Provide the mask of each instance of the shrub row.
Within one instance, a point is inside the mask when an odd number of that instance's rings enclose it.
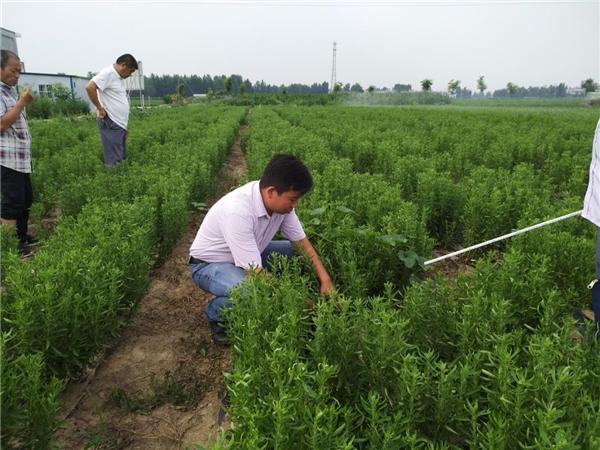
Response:
[[[62,380],[77,376],[118,331],[128,313],[145,291],[152,262],[166,256],[188,223],[192,201],[204,200],[213,189],[216,174],[224,160],[245,113],[242,108],[190,108],[186,115],[163,111],[138,118],[131,126],[140,134],[130,140],[128,161],[115,168],[98,170],[99,142],[85,153],[93,162],[85,160],[82,166],[72,162],[73,149],[60,153],[59,145],[46,151],[50,154],[40,158],[41,165],[59,168],[61,160],[75,171],[64,184],[50,182],[52,195],[41,189],[42,198],[57,200],[61,220],[52,236],[44,241],[32,261],[22,261],[8,248],[3,248],[2,371],[2,444],[7,447],[47,448],[52,434],[58,425],[56,415]],[[82,143],[76,138],[73,147],[82,148],[89,138],[85,137]],[[151,130],[160,134],[146,138],[143,133]]]

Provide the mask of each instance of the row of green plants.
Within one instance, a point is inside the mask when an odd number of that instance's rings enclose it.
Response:
[[[586,188],[592,136],[598,114],[588,111],[542,110],[482,110],[434,108],[367,109],[349,108],[281,108],[277,111],[294,125],[304,127],[324,139],[337,155],[351,160],[355,172],[381,175],[385,180],[401,189],[400,196],[406,200],[413,201],[427,212],[428,231],[443,245],[468,244],[500,234],[516,226],[521,218],[541,217],[551,209],[558,212],[577,209]],[[588,228],[590,237],[593,230]]]
[[[54,117],[70,117],[86,115],[90,112],[90,108],[89,103],[82,99],[75,96],[71,90],[61,83],[56,83],[48,87],[50,88],[46,95],[34,95],[33,101],[25,107],[28,119],[48,119]]]
[[[47,448],[51,445],[52,435],[60,423],[58,418],[59,394],[65,382],[78,376],[118,332],[145,291],[151,266],[166,256],[189,223],[193,202],[203,201],[214,189],[216,177],[245,115],[244,108],[217,108],[195,107],[185,111],[154,111],[133,117],[126,161],[115,168],[104,168],[98,134],[93,121],[78,123],[32,124],[32,135],[36,146],[34,161],[41,171],[34,178],[34,189],[40,200],[34,207],[42,217],[50,211],[58,223],[52,234],[43,240],[33,259],[22,261],[12,249],[10,230],[3,229],[2,267],[3,285],[2,330],[2,446],[8,448]]]
[[[214,448],[479,449],[588,449],[600,447],[600,344],[592,337],[592,326],[579,326],[585,338],[575,340],[572,311],[589,303],[586,282],[593,278],[594,229],[580,218],[521,236],[488,252],[474,253],[474,267],[451,279],[434,269],[424,270],[419,264],[437,248],[443,250],[472,241],[487,239],[548,216],[580,208],[596,118],[586,112],[572,118],[573,111],[469,110],[444,109],[274,108],[254,108],[249,117],[249,133],[244,138],[250,177],[255,178],[273,153],[289,151],[304,159],[315,177],[315,189],[301,200],[298,213],[341,292],[337,298],[320,298],[318,283],[305,260],[277,261],[275,277],[252,277],[234,294],[235,304],[228,317],[234,343],[232,372],[228,375],[233,429],[221,435]],[[565,174],[558,168],[562,159],[572,162]]]

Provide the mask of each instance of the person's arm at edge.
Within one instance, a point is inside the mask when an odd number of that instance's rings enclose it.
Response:
[[[88,96],[97,109],[97,113],[98,117],[103,118],[106,116],[106,111],[100,103],[97,92],[98,87],[94,81],[90,80],[86,86],[86,89]]]
[[[33,99],[29,88],[25,87],[21,90],[21,94],[14,107],[8,111],[0,117],[0,132],[4,132],[14,124],[18,119],[23,110]]]
[[[293,244],[297,252],[306,254],[314,267],[317,275],[321,283],[321,293],[326,294],[335,292],[336,288],[330,276],[324,266],[317,252],[312,245],[307,237],[305,237],[299,241],[294,241]]]

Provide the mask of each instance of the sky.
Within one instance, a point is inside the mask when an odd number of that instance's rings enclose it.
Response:
[[[130,53],[143,62],[144,74],[239,74],[252,81],[263,80],[271,85],[331,81],[333,42],[337,42],[336,81],[392,88],[395,83],[410,84],[418,90],[420,81],[426,78],[433,79],[433,90],[445,90],[450,79],[461,80],[461,86],[475,90],[477,77],[483,75],[490,90],[505,88],[508,81],[524,87],[565,83],[569,86],[579,86],[582,80],[590,78],[600,81],[600,0],[529,0],[479,1],[469,0],[411,1],[393,0],[379,1],[339,0],[323,1],[299,0],[278,1],[242,0],[209,1],[195,0],[165,1],[56,1],[0,0],[0,23],[2,27],[20,33],[17,43],[26,71],[78,75],[96,72],[112,63],[121,54]]]

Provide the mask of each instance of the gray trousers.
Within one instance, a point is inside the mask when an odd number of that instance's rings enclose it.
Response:
[[[118,125],[107,115],[103,118],[97,118],[98,125],[103,148],[104,158],[105,165],[113,165],[117,164],[125,159],[126,147],[126,130]]]

